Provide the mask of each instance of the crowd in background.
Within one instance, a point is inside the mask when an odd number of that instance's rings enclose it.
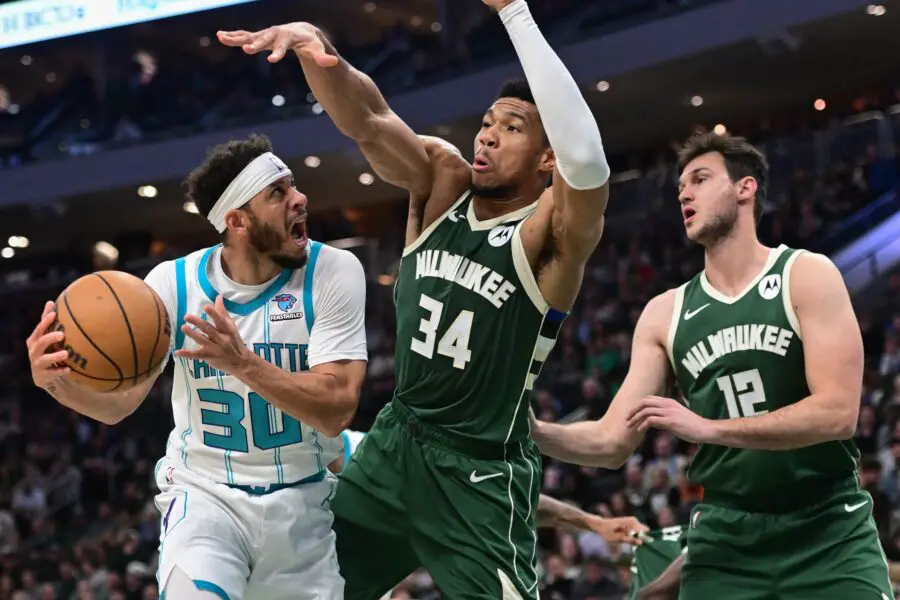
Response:
[[[0,374],[5,384],[0,392],[0,600],[132,600],[158,598],[154,573],[160,521],[154,505],[153,465],[164,452],[165,437],[171,427],[171,373],[164,373],[137,414],[110,428],[66,410],[31,385],[23,341],[37,321],[43,301],[59,292],[51,286],[0,295]],[[640,229],[610,226],[586,273],[583,289],[536,386],[532,404],[541,419],[598,418],[603,414],[627,372],[632,328],[645,303],[654,295],[685,280],[702,268],[702,252],[687,244],[675,210],[644,217]],[[699,491],[685,479],[685,469],[695,448],[664,433],[652,432],[637,454],[618,472],[546,462],[543,491],[596,513],[610,516],[635,515],[654,528],[684,523]],[[900,558],[894,539],[893,510],[900,507],[900,311],[900,274],[888,280],[893,292],[866,306],[859,316],[865,339],[867,366],[857,442],[865,455],[861,475],[876,497],[876,511],[888,553]],[[861,144],[859,154],[848,163],[838,163],[818,177],[797,166],[774,179],[761,235],[768,244],[789,243],[803,248],[829,238],[839,225],[900,180],[897,161]],[[539,536],[542,596],[550,599],[619,600],[629,584],[629,547],[610,547],[596,534],[542,529]],[[394,382],[393,311],[389,287],[372,284],[367,311],[370,358],[366,383],[354,427],[364,431],[391,396]],[[639,186],[628,193],[674,198],[673,166],[663,164],[641,175]],[[396,592],[400,598],[439,598],[425,572],[412,575]],[[769,145],[770,156],[777,157],[777,146]]]
[[[155,578],[159,528],[153,471],[171,427],[171,365],[136,414],[114,428],[95,423],[61,407],[31,384],[23,342],[39,319],[42,304],[91,267],[68,256],[54,256],[30,267],[28,278],[8,271],[0,275],[0,463],[0,600],[156,600],[159,596]],[[315,112],[298,68],[262,69],[253,61],[197,62],[194,54],[173,61],[128,49],[108,62],[102,87],[89,72],[78,74],[13,111],[0,85],[0,167],[15,167],[27,161],[91,152],[175,135]],[[546,421],[602,417],[628,368],[632,329],[648,299],[702,270],[702,251],[687,244],[675,202],[677,175],[668,155],[656,160],[620,161],[636,168],[613,185],[606,233],[587,270],[581,294],[537,383],[532,401],[537,415]],[[815,129],[792,121],[786,132],[771,121],[760,126],[757,141],[770,160],[772,178],[760,238],[769,245],[784,244],[829,253],[838,249],[888,211],[896,211],[900,153],[887,140],[900,144],[900,114],[892,128],[888,119],[862,119]],[[895,524],[900,503],[900,272],[886,276],[886,294],[856,299],[867,359],[856,442],[863,454],[860,481],[874,496],[875,515],[888,558],[900,560]],[[545,462],[543,491],[595,513],[608,516],[635,515],[653,528],[684,523],[700,492],[684,478],[694,446],[653,430],[640,449],[619,472]],[[462,42],[448,49],[434,33],[400,25],[375,44],[340,43],[343,53],[357,64],[367,65],[386,92],[397,92],[473,67],[510,46],[497,32],[498,20],[461,18]],[[621,600],[630,580],[628,547],[610,547],[597,534],[542,529],[538,535],[542,597],[552,600]],[[394,385],[394,310],[389,287],[371,283],[367,309],[368,371],[354,428],[365,431],[392,394]],[[620,0],[597,2],[528,0],[539,20],[552,32],[572,38],[655,11],[683,10],[710,0]],[[397,598],[439,599],[426,572],[413,574],[395,593]],[[169,248],[119,266],[143,276],[157,260],[177,256],[193,248]],[[900,92],[891,90],[853,105],[853,112],[883,109],[900,101]],[[389,265],[368,265],[370,273],[390,273]],[[381,240],[391,249],[395,261],[401,245]],[[283,95],[285,106],[273,105],[273,95]]]

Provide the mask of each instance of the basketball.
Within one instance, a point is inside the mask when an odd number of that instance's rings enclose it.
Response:
[[[80,385],[98,392],[126,391],[154,376],[163,364],[169,349],[170,325],[166,309],[161,299],[144,281],[132,275],[117,271],[100,271],[80,278],[66,288],[56,301],[57,319],[51,329],[64,331],[65,337],[61,346],[70,353],[65,365],[71,369],[69,378]]]

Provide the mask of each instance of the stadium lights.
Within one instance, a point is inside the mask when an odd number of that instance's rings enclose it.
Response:
[[[4,247],[0,252],[0,257],[7,259],[11,258],[15,255],[15,251],[10,247]]]
[[[372,13],[376,10],[377,6],[375,2],[366,2],[363,6],[364,11],[367,13]]]
[[[156,187],[151,185],[143,185],[138,188],[137,192],[140,197],[147,198],[154,198],[158,195],[158,191]]]
[[[199,38],[199,45],[202,47],[208,47],[210,44],[210,38],[207,36],[203,36]]]
[[[375,180],[373,175],[369,173],[362,173],[358,179],[359,183],[367,186],[373,184]]]
[[[277,94],[273,96],[271,101],[274,106],[276,107],[280,107],[284,106],[285,102],[285,99],[283,95]]]
[[[430,30],[434,33],[439,33],[442,29],[442,24],[436,21],[431,23]]]
[[[116,262],[119,256],[119,251],[115,246],[105,241],[98,241],[94,246],[94,251],[98,254],[111,261]]]
[[[30,242],[28,238],[23,236],[11,236],[8,240],[8,245],[12,248],[19,248],[23,249],[28,247]]]
[[[695,95],[690,100],[691,105],[695,107],[697,107],[701,106],[704,102],[703,96]]]
[[[18,114],[20,110],[20,106],[17,104],[12,103],[14,104],[10,104],[7,108],[7,112],[12,115]]]
[[[193,214],[199,214],[199,209],[193,201],[188,201],[183,204],[183,211]]]
[[[595,87],[597,91],[601,92],[605,92],[609,90],[610,86],[609,82],[604,80],[602,80],[597,82]]]
[[[415,15],[410,19],[410,25],[413,27],[418,27],[422,26],[423,22],[423,18],[421,16]]]
[[[45,81],[49,83],[53,83],[57,80],[57,76],[55,72],[48,72],[45,76]]]
[[[824,99],[819,98],[815,100],[814,105],[814,109],[817,111],[823,111],[826,107],[827,105]]]
[[[886,9],[883,5],[877,4],[869,4],[866,9],[867,14],[871,16],[882,16],[886,13]]]
[[[317,168],[321,163],[321,159],[315,156],[309,156],[305,158],[304,163],[307,167],[312,168]]]
[[[727,132],[727,127],[723,124],[719,123],[713,128],[713,132],[717,135],[724,136]]]
[[[26,54],[21,57],[20,61],[23,66],[30,66],[32,63],[32,58],[30,55]]]

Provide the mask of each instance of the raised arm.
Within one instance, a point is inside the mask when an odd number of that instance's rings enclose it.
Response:
[[[615,469],[621,467],[643,440],[643,434],[626,426],[626,416],[630,407],[643,397],[662,393],[668,384],[670,370],[665,343],[673,308],[674,291],[669,291],[653,299],[645,308],[636,326],[633,338],[631,359],[628,372],[624,381],[606,413],[600,420],[562,425],[537,421],[532,423],[533,436],[543,454],[571,463]]]
[[[376,173],[387,182],[406,189],[417,198],[428,198],[432,187],[433,170],[423,144],[414,133],[390,108],[371,78],[359,71],[342,58],[320,30],[309,23],[299,22],[275,26],[256,32],[239,31],[218,33],[219,41],[228,46],[241,47],[250,55],[270,49],[269,62],[275,63],[281,60],[288,50],[295,50],[313,94],[341,132],[355,140]]]
[[[714,421],[715,430],[708,442],[732,447],[773,450],[785,450],[805,447],[828,441],[851,439],[855,428],[860,404],[863,366],[863,347],[860,329],[853,310],[848,292],[839,270],[825,256],[808,253],[798,255],[790,271],[790,295],[797,317],[804,350],[806,378],[811,394],[798,402],[766,414],[752,417]]]

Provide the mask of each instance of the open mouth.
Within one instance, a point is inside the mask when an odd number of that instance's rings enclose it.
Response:
[[[682,210],[683,218],[686,223],[690,221],[696,214],[696,210],[690,207],[684,207]]]
[[[490,168],[490,164],[485,158],[481,156],[476,156],[473,162],[473,169],[478,172],[484,172]]]
[[[307,243],[308,239],[306,225],[306,221],[300,221],[293,224],[289,230],[291,238],[298,247],[304,247]]]

